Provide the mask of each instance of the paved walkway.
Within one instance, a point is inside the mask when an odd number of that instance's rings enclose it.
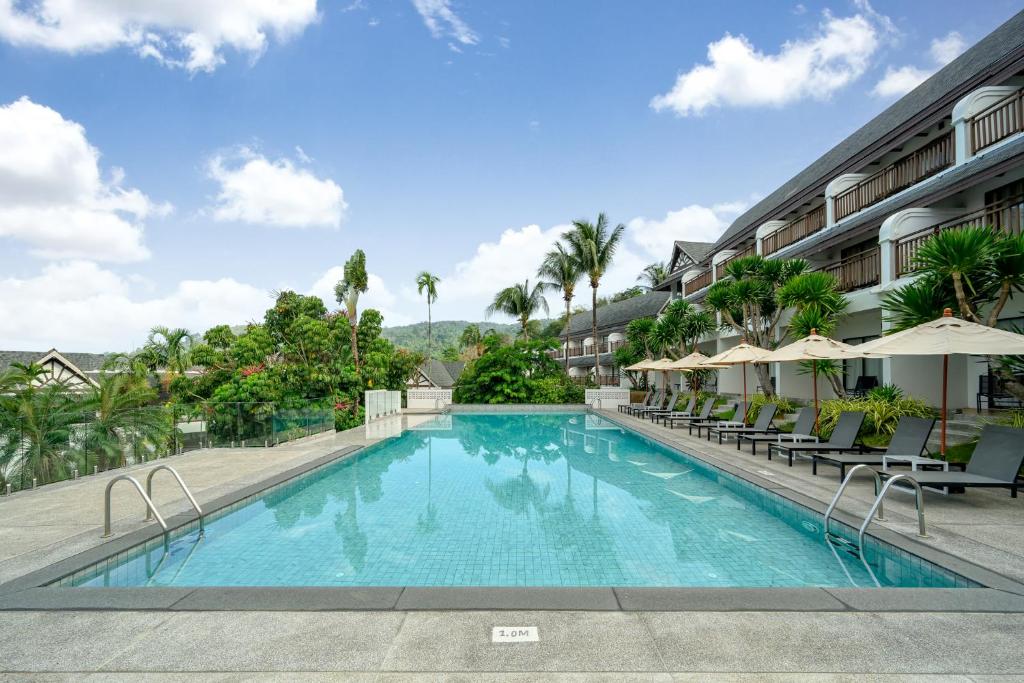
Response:
[[[761,680],[801,673],[799,680],[848,680],[848,675],[870,673],[883,680],[989,680],[986,675],[1024,675],[1024,614],[819,611],[752,612],[722,604],[720,611],[682,612],[447,612],[425,611],[355,612],[8,612],[0,616],[0,670],[21,681],[30,672],[55,672],[39,680],[77,680],[92,672],[97,680],[295,680],[512,680],[709,680],[716,672],[731,680]],[[101,475],[0,500],[0,582],[100,543],[101,499],[109,475]],[[1024,501],[1010,499],[1007,493],[973,492],[961,497],[927,496],[932,545],[1024,579]],[[370,443],[401,428],[401,421],[376,424],[372,433],[356,430],[271,449],[201,451],[171,459],[202,503],[350,444]],[[723,459],[821,500],[829,500],[839,477],[830,470],[813,478],[806,463],[793,467],[687,439],[677,431],[678,446],[709,460]],[[142,508],[126,487],[115,494],[116,530],[122,533],[141,527]],[[537,626],[541,640],[536,643],[492,644],[491,629],[496,626]],[[887,526],[912,533],[910,500],[894,498]],[[187,504],[168,479],[158,489],[156,502],[170,513],[186,510]],[[854,487],[847,510],[865,509],[872,490],[868,483]]]

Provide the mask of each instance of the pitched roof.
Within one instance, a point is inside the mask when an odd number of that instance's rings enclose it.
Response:
[[[97,353],[77,353],[73,352],[65,353],[61,352],[61,355],[85,373],[95,373],[99,372],[103,364],[111,354]],[[50,351],[37,352],[33,351],[0,351],[0,372],[6,371],[15,363],[28,364],[38,362],[48,355]]]
[[[717,241],[716,248],[726,247],[741,238],[745,232],[795,208],[823,191],[826,184],[838,175],[855,171],[888,149],[898,138],[920,126],[935,122],[936,116],[991,77],[1010,68],[1017,69],[1024,58],[1024,10],[1014,16],[976,44],[823,155],[736,219]]]
[[[653,317],[659,314],[662,308],[669,299],[670,293],[663,291],[653,291],[645,294],[620,301],[606,304],[597,308],[598,330],[614,327],[623,327],[631,321],[638,318]],[[570,335],[582,334],[592,330],[592,316],[590,310],[574,314],[570,319],[568,326]],[[565,331],[563,327],[563,336]]]
[[[715,242],[700,242],[676,240],[673,245],[687,255],[696,263],[699,264],[714,252]]]
[[[465,362],[461,361],[449,362],[445,362],[435,359],[430,359],[421,366],[420,370],[433,384],[439,388],[451,388],[462,372],[465,366]]]

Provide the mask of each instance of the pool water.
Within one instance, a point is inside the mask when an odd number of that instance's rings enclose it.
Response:
[[[580,413],[537,414],[460,414],[443,416],[281,486],[209,520],[204,539],[192,530],[173,540],[168,556],[157,541],[67,578],[65,585],[112,586],[662,586],[748,587],[845,586],[969,586],[965,579],[889,546],[872,543],[866,564],[822,541],[820,516],[769,492],[646,439],[597,416]]]

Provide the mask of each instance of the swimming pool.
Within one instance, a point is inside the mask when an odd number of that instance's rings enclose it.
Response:
[[[823,542],[820,515],[768,491],[638,435],[596,415],[581,413],[498,414],[447,414],[211,516],[203,539],[192,529],[173,538],[168,554],[157,540],[64,578],[62,586],[459,586],[841,587],[906,586],[953,587],[977,585],[956,574],[875,540],[867,549],[867,564]]]

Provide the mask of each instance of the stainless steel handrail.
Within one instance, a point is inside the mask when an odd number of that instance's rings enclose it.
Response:
[[[204,514],[202,510],[189,489],[180,475],[173,467],[165,464],[161,464],[149,471],[146,481],[146,492],[149,498],[152,499],[152,483],[154,475],[159,471],[165,470],[171,473],[177,481],[189,501],[198,515],[199,529],[199,534],[201,538],[205,533],[204,520]],[[146,521],[150,520],[156,509],[151,507],[147,512]]]
[[[900,481],[908,481],[915,490],[915,504],[918,520],[918,537],[927,538],[925,525],[923,492],[918,482],[908,474],[899,474],[888,479],[876,499],[859,529],[858,542],[863,555],[863,539],[867,528],[874,517],[876,510],[880,510],[884,497],[895,482]],[[883,518],[879,515],[879,519]]]
[[[107,485],[105,491],[104,526],[104,533],[102,537],[106,538],[111,536],[111,490],[114,484],[122,480],[131,482],[147,506],[147,511],[152,514],[163,530],[164,545],[166,550],[169,544],[169,531],[166,523],[155,506],[151,498],[135,478],[126,474],[115,476]],[[148,513],[146,519],[151,519]]]
[[[824,519],[824,534],[827,538],[830,532],[830,525],[831,517],[843,493],[857,471],[865,469],[872,474],[874,480],[877,511],[877,518],[884,521],[883,512],[881,501],[880,494],[883,489],[881,482],[881,478],[877,471],[865,464],[859,464],[849,470],[846,477],[841,484],[826,511]]]

